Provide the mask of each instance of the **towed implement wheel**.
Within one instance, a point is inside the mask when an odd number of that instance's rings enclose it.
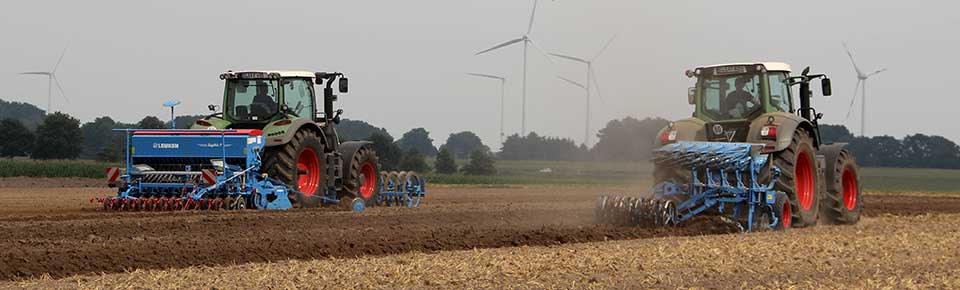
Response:
[[[773,164],[782,170],[782,174],[774,186],[774,190],[786,193],[789,201],[790,208],[788,212],[791,217],[790,226],[797,227],[814,226],[819,218],[820,195],[818,191],[820,182],[815,157],[816,156],[811,138],[805,130],[796,130],[790,145],[784,150],[774,154]]]
[[[823,212],[829,221],[838,224],[852,224],[859,221],[862,206],[861,191],[862,188],[859,180],[858,167],[852,155],[846,150],[841,150],[838,155],[833,166],[833,178],[827,185],[828,189],[823,200]]]
[[[311,130],[300,129],[287,144],[269,147],[264,151],[262,172],[266,172],[270,176],[284,183],[290,188],[296,188],[306,196],[323,195],[323,176],[324,164],[319,158],[325,152],[319,133]],[[300,206],[296,194],[292,190],[289,197],[296,207]]]

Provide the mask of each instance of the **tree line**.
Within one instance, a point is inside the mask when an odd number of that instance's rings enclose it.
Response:
[[[386,130],[363,121],[345,119],[336,127],[341,141],[366,140],[373,142],[384,170],[408,170],[449,174],[458,173],[485,175],[495,174],[494,160],[618,161],[649,161],[656,133],[669,123],[664,118],[627,118],[610,120],[596,135],[598,142],[591,148],[567,138],[544,136],[532,132],[525,136],[514,134],[504,141],[499,152],[493,153],[474,132],[466,131],[449,134],[442,146],[436,147],[428,129],[417,128],[407,131],[397,140]],[[123,123],[104,116],[82,124],[78,119],[60,112],[47,115],[31,104],[0,101],[0,131],[6,135],[0,139],[0,157],[28,156],[34,159],[91,159],[108,162],[117,162],[123,158],[124,133],[111,131],[117,128],[167,129],[171,125],[155,116],[147,116],[135,123]],[[898,139],[890,136],[858,137],[852,135],[843,125],[819,125],[823,142],[846,142],[861,165],[872,167],[960,168],[960,146],[942,136],[917,134]],[[175,117],[176,128],[187,128],[203,115]],[[468,160],[463,166],[458,166],[457,160]]]

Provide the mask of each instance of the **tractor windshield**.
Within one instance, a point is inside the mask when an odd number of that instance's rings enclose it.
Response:
[[[717,120],[744,119],[761,109],[762,105],[760,98],[760,74],[740,74],[738,75],[708,76],[703,76],[698,84],[703,105],[702,109],[709,115]]]
[[[255,122],[267,120],[279,111],[278,99],[279,95],[278,90],[279,85],[277,80],[262,79],[231,79],[227,81],[225,94],[226,102],[226,106],[225,111],[233,120],[243,122]]]

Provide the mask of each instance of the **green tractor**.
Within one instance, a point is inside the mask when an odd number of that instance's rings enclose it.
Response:
[[[783,219],[785,227],[802,227],[815,225],[820,220],[832,223],[851,224],[859,220],[862,205],[860,181],[856,161],[844,144],[825,144],[820,137],[818,121],[822,116],[810,104],[812,93],[810,86],[812,80],[820,79],[822,95],[827,96],[831,94],[830,80],[823,74],[809,75],[809,66],[798,76],[790,76],[791,67],[786,63],[766,62],[762,63],[741,63],[705,66],[686,71],[687,77],[696,79],[696,85],[688,89],[688,102],[696,107],[692,117],[676,121],[659,131],[656,140],[658,147],[681,141],[762,143],[761,153],[771,155],[772,164],[782,171],[774,186],[774,190],[786,193],[789,206],[785,208],[784,215],[792,218]],[[667,166],[657,166],[654,172],[655,184],[665,181],[682,181],[691,173]],[[795,101],[794,86],[799,87],[799,105]],[[758,178],[770,180],[771,176],[762,176]]]
[[[313,206],[317,199],[307,199],[302,197],[320,197],[335,198],[339,200],[361,198],[369,207],[379,200],[379,160],[369,141],[340,142],[335,126],[339,122],[343,109],[334,110],[334,103],[337,99],[332,87],[335,82],[340,93],[348,93],[348,79],[339,73],[296,71],[226,71],[219,76],[225,83],[222,106],[213,105],[207,106],[214,113],[196,121],[190,129],[261,129],[265,147],[262,159],[261,172],[280,181],[303,194],[291,193],[289,198],[295,207]],[[322,104],[316,101],[315,84],[323,87]]]

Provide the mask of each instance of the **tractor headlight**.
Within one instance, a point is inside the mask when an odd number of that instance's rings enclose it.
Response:
[[[670,129],[670,130],[663,131],[665,132],[660,136],[660,140],[663,144],[675,142],[677,138],[677,130],[673,129]]]
[[[760,134],[763,139],[776,139],[777,137],[777,126],[763,126],[760,131]]]

